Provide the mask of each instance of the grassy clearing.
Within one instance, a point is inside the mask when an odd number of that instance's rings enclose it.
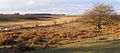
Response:
[[[53,48],[43,49],[38,49],[34,51],[30,52],[31,53],[120,53],[119,49],[120,51],[120,40],[113,40],[115,41],[110,41],[96,42],[91,42],[81,43],[79,42],[71,44],[63,45],[57,48]]]

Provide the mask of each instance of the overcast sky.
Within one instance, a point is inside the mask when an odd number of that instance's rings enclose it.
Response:
[[[60,13],[71,14],[75,14],[73,15],[77,14],[75,15],[81,14],[93,5],[93,4],[98,3],[108,3],[113,5],[116,9],[120,9],[120,0],[0,0],[0,13],[14,13],[18,12],[23,13],[41,13],[39,12],[44,13]],[[120,10],[116,10],[119,12],[120,12]]]

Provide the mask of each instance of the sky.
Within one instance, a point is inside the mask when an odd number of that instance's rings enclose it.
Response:
[[[88,10],[88,9],[92,7],[92,5],[96,4],[97,3],[105,3],[113,5],[117,12],[120,13],[120,0],[0,0],[0,13],[58,13],[72,15],[78,15],[83,13]]]

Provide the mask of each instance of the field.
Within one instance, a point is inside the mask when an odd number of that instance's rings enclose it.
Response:
[[[4,17],[2,15],[0,19],[4,19],[0,21],[0,26],[5,29],[8,29],[12,27],[19,26],[17,30],[5,30],[1,29],[0,36],[0,53],[35,53],[119,53],[120,51],[119,52],[120,46],[119,48],[120,40],[120,26],[112,26],[111,28],[107,27],[103,27],[102,32],[99,32],[94,29],[95,26],[88,24],[83,23],[83,20],[81,16],[61,16],[45,17],[35,18],[19,16],[15,17]],[[80,21],[81,22],[76,22],[76,21],[79,17]]]
[[[50,25],[54,24],[54,22],[58,23],[59,24],[63,24],[61,23],[73,21],[77,18],[79,18],[79,16],[57,16],[43,17],[38,17],[40,18],[35,17],[35,18],[28,16],[0,16],[0,26],[4,26],[13,25],[22,25],[23,27],[27,25],[28,26],[35,26],[33,25],[37,24],[41,26],[46,25]],[[69,18],[69,19],[68,20],[68,18]]]

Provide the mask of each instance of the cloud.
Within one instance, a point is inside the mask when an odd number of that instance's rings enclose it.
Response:
[[[29,4],[34,4],[34,1],[32,0],[30,0],[26,3]]]
[[[103,2],[113,4],[117,9],[119,6],[120,0],[68,0],[70,1],[66,0],[0,0],[0,12],[4,12],[2,13],[7,12],[20,12],[24,13],[29,12],[50,12],[55,13],[59,12],[60,13],[75,14],[79,14],[79,11],[80,13],[83,12],[89,8],[95,3],[98,3]]]

